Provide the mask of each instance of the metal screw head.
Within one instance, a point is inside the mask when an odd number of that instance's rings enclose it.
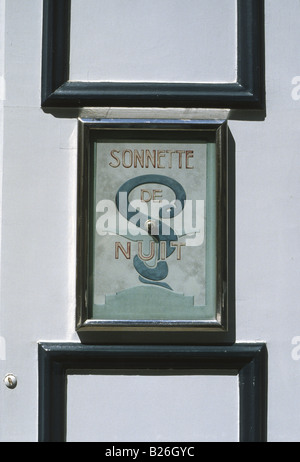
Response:
[[[17,379],[13,374],[9,373],[4,378],[4,382],[7,387],[11,389],[14,389],[17,385]]]
[[[145,228],[147,231],[149,235],[154,235],[158,234],[158,226],[156,221],[154,220],[148,219],[145,223]]]

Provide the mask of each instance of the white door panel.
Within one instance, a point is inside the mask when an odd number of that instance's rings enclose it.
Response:
[[[79,342],[75,327],[77,115],[91,115],[90,111],[69,112],[41,110],[42,0],[0,0],[0,172],[1,206],[0,405],[0,441],[38,441],[38,342]],[[266,89],[266,118],[260,121],[255,115],[247,113],[242,120],[229,113],[229,127],[235,143],[236,167],[236,337],[238,342],[266,342],[268,347],[268,441],[299,441],[300,329],[299,293],[300,219],[299,147],[300,141],[300,71],[298,46],[300,39],[300,4],[298,0],[265,0]],[[224,0],[202,3],[211,10],[207,26],[210,47],[199,47],[195,22],[189,34],[184,34],[184,50],[193,66],[185,66],[185,73],[178,72],[178,62],[183,56],[172,52],[171,41],[176,39],[176,14],[168,30],[170,41],[160,48],[167,30],[160,28],[150,48],[148,33],[153,36],[155,27],[143,31],[141,42],[132,57],[133,63],[142,57],[145,61],[138,78],[165,81],[197,80],[218,82],[235,80],[236,53],[231,46],[235,39],[236,23],[229,30],[221,26],[236,16],[235,0],[225,0],[229,6],[223,16]],[[143,389],[133,376],[126,382],[113,376],[91,377],[77,375],[68,379],[68,440],[95,440],[98,435],[97,427],[107,430],[104,440],[109,440],[110,433],[97,414],[101,405],[99,391],[106,396],[111,388],[118,400],[124,392],[123,413],[128,413],[128,398],[138,415],[139,425],[143,425],[143,415],[139,412]],[[180,440],[198,437],[193,431],[195,425],[206,427],[205,440],[216,441],[216,430],[225,440],[236,440],[239,427],[237,377],[188,377],[192,395],[203,411],[203,421],[188,420],[191,410],[185,402],[183,416],[190,425],[189,431],[176,424],[176,417],[183,410],[179,407],[166,438]],[[80,8],[89,2],[76,0],[72,19],[71,52],[71,78],[94,79],[133,80],[135,75],[132,67],[122,67],[117,59],[108,70],[110,48],[98,50],[88,44],[99,40],[95,26],[98,17],[92,17],[90,35],[80,32]],[[195,109],[158,110],[100,108],[97,114],[103,117],[139,117],[198,118],[208,113]],[[168,394],[167,411],[171,416],[173,402],[180,393],[183,403],[185,384],[167,383],[164,377],[144,377],[142,387],[151,387],[146,406],[151,407],[152,391]],[[123,416],[114,404],[106,401],[105,416],[113,416],[118,432],[116,438],[132,441],[132,425],[124,429]],[[179,20],[183,11],[187,13],[188,7],[195,8],[202,2],[176,0]],[[202,396],[197,396],[197,389],[211,397],[220,388],[224,399],[204,401]],[[17,377],[17,385],[14,389],[8,388],[3,380],[9,372]],[[144,18],[149,2],[130,2],[139,6],[138,18]],[[150,13],[166,23],[168,11],[163,9]],[[159,415],[158,408],[146,416],[153,426]],[[91,419],[90,423],[81,397],[86,393]],[[169,59],[167,72],[157,73],[165,61],[165,54]],[[147,46],[152,54],[153,66],[147,68]],[[149,430],[140,428],[139,438],[145,440]],[[85,31],[88,27],[88,10],[84,10]],[[90,0],[93,8],[98,15],[97,1]],[[130,395],[133,385],[138,391],[137,397]],[[148,435],[153,440],[160,437],[155,432]],[[196,63],[195,54],[199,51],[201,60]],[[218,4],[220,9],[215,16],[213,10]],[[93,63],[93,53],[97,52],[97,60]],[[102,61],[106,63],[105,70],[98,63]],[[198,35],[204,40],[204,29]],[[162,4],[170,4],[169,0],[161,0]]]

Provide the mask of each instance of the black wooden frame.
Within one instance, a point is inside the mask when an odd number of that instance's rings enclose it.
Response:
[[[230,148],[228,128],[226,121],[190,121],[141,119],[137,120],[128,119],[100,120],[80,119],[78,127],[78,144],[79,148],[78,161],[77,217],[76,312],[76,331],[82,343],[89,344],[153,344],[212,345],[232,344],[236,341],[235,322],[235,195],[234,186],[235,181],[234,154]],[[216,300],[216,321],[185,322],[154,321],[130,321],[126,322],[121,320],[109,321],[92,319],[90,311],[89,288],[91,278],[90,263],[90,249],[91,219],[90,214],[92,197],[91,188],[93,184],[93,176],[91,172],[91,148],[95,137],[117,137],[119,131],[123,137],[128,136],[133,140],[142,133],[148,139],[156,136],[184,137],[199,140],[209,136],[216,144],[216,162],[217,166],[216,181],[217,234],[216,245],[217,249]]]
[[[170,346],[92,346],[75,343],[40,343],[38,347],[39,363],[39,442],[65,442],[67,433],[67,376],[71,374],[81,374],[85,372],[107,374],[111,372],[122,375],[127,374],[139,375],[143,373],[149,375],[153,372],[163,375],[182,375],[235,374],[239,375],[240,423],[240,442],[265,442],[267,438],[267,346],[262,343],[241,343],[226,347]]]
[[[59,107],[101,107],[105,106],[130,107],[186,107],[203,108],[252,109],[261,110],[265,109],[265,76],[264,53],[264,0],[237,0],[238,10],[238,18],[237,81],[233,83],[193,83],[101,82],[69,81],[71,0],[44,0],[43,7],[42,81],[41,102],[42,108]]]

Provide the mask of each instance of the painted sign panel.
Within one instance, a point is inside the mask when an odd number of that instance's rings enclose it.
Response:
[[[220,139],[216,137],[217,130],[204,130],[203,123],[200,130],[174,130],[175,126],[164,126],[164,130],[158,129],[156,125],[139,124],[139,128],[122,124],[84,121],[83,152],[79,157],[79,177],[81,181],[79,189],[79,217],[86,217],[85,227],[79,237],[85,241],[86,255],[82,253],[79,241],[79,265],[86,261],[84,276],[86,283],[84,297],[81,289],[78,293],[78,304],[85,305],[80,311],[80,319],[85,318],[85,326],[92,330],[104,328],[155,330],[165,328],[187,329],[220,327],[221,311],[224,306],[224,279],[220,285],[220,269],[226,260],[226,255],[219,242],[221,214],[218,208],[222,175],[220,169],[221,149]]]
[[[200,319],[213,319],[215,312],[214,296],[206,286],[210,275],[216,271],[212,267],[207,275],[206,264],[215,265],[215,241],[213,233],[206,233],[206,212],[211,231],[215,229],[215,186],[206,181],[209,170],[214,171],[215,159],[215,145],[208,143],[169,142],[157,141],[138,141],[134,142],[113,140],[95,142],[95,181],[93,267],[93,317],[103,319]],[[207,209],[207,200],[211,206]]]

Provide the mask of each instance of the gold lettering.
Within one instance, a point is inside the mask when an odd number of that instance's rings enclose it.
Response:
[[[158,190],[154,189],[154,190],[141,189],[141,199],[139,199],[143,202],[150,202],[153,198],[153,201],[157,202],[161,202],[160,198],[162,198],[162,190]],[[145,194],[147,194],[146,198],[145,199]]]
[[[162,260],[166,260],[166,243],[165,241],[161,241],[160,244],[160,259]]]
[[[177,248],[177,260],[181,260],[181,247],[183,247],[187,244],[180,242],[178,242],[174,241],[176,242],[171,242],[171,246]]]
[[[174,154],[174,151],[168,150],[165,151],[169,154],[169,163],[168,167],[171,168],[172,168],[172,154]]]
[[[153,156],[148,148],[147,150],[146,148],[146,163],[145,167],[148,168],[149,168],[149,159],[154,169],[156,166],[156,150],[153,150]]]
[[[141,189],[141,201],[144,202],[149,202],[151,200],[152,196],[150,191],[145,189]],[[149,198],[145,199],[145,193],[149,194],[148,195],[148,197]]]
[[[124,248],[120,242],[115,242],[115,259],[119,259],[119,248],[123,254],[127,260],[131,258],[131,242],[127,242],[127,252]]]
[[[155,244],[152,240],[150,243],[150,254],[146,256],[144,255],[143,254],[142,248],[143,246],[143,241],[139,241],[138,244],[138,255],[140,259],[144,261],[148,261],[152,259],[154,257],[155,253]]]
[[[190,166],[189,163],[189,159],[194,157],[194,151],[186,151],[186,169],[194,169],[194,166]]]
[[[119,151],[117,150],[112,150],[110,153],[111,157],[113,157],[117,162],[117,164],[115,165],[111,162],[109,162],[109,166],[114,167],[112,168],[117,168],[120,164],[120,160],[115,154],[115,153],[119,153]]]
[[[170,150],[132,149],[127,148],[123,150],[121,155],[119,150],[111,150],[110,155],[114,161],[110,161],[108,165],[115,169],[121,165],[125,168],[149,168],[151,167],[161,169],[169,168],[170,169],[176,167],[180,169],[186,168],[187,169],[193,169],[195,168],[193,164],[194,152],[193,150],[178,150],[174,151]],[[174,154],[178,155],[178,165],[176,160],[174,164]]]
[[[131,150],[129,149],[127,149],[123,151],[122,156],[122,162],[124,167],[126,168],[130,168],[132,166],[133,160],[133,154]],[[126,159],[126,154],[129,153],[129,164],[126,165],[125,161]]]
[[[139,151],[136,149],[134,149],[134,168],[137,168],[137,161],[138,161],[141,167],[144,168],[144,150],[141,150],[142,154],[139,154]]]
[[[160,164],[161,160],[161,156],[162,157],[164,158],[166,154],[165,155],[165,151],[158,150],[157,153],[157,168],[166,168]]]
[[[182,154],[186,151],[182,150],[178,150],[176,151],[179,155],[179,169],[182,169]]]
[[[153,190],[153,201],[161,202],[161,200],[160,200],[162,197],[162,190]]]

